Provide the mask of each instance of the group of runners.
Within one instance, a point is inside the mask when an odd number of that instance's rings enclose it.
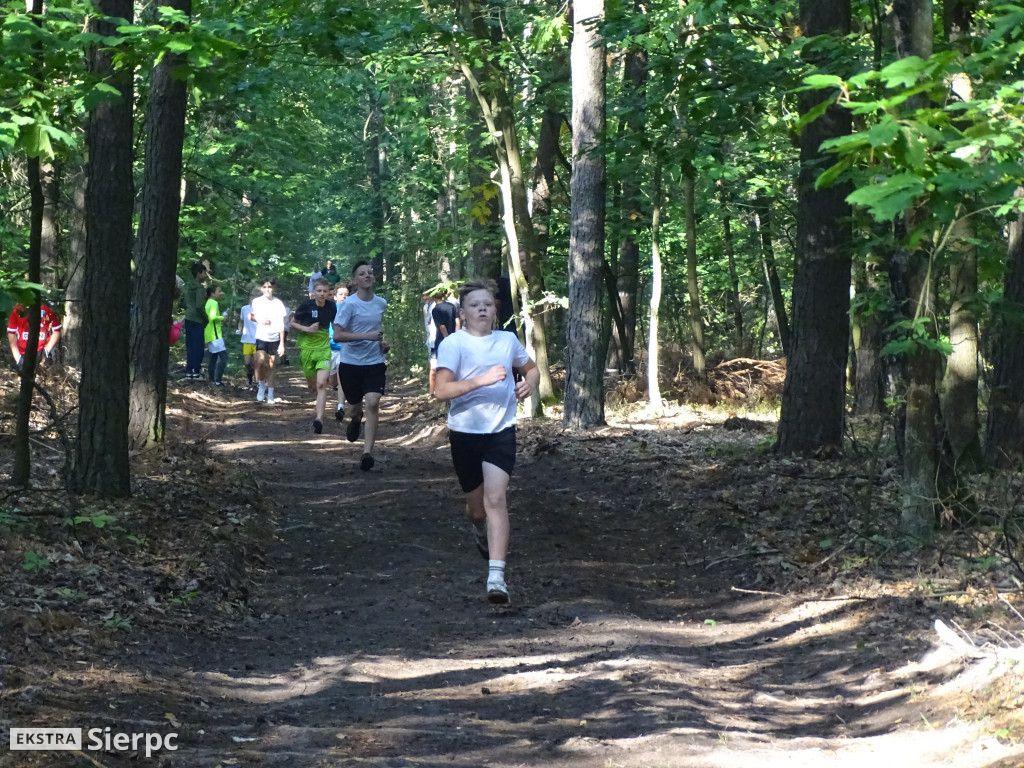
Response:
[[[458,306],[446,292],[435,293],[425,305],[424,320],[429,315],[437,334],[429,342],[431,362],[430,390],[434,397],[449,404],[447,420],[452,463],[465,500],[476,548],[487,561],[486,596],[491,603],[508,604],[505,564],[510,530],[506,496],[516,454],[516,404],[536,391],[540,373],[515,334],[496,329],[498,287],[493,281],[475,279],[460,286]],[[365,472],[375,465],[374,451],[381,398],[385,391],[387,343],[381,326],[388,302],[374,293],[375,274],[369,261],[359,261],[353,266],[350,284],[315,275],[310,284],[310,296],[291,313],[274,293],[274,280],[265,279],[242,310],[238,326],[249,384],[256,388],[256,401],[274,404],[275,364],[284,353],[286,331],[294,330],[303,373],[315,398],[312,432],[322,434],[329,389],[337,385],[336,421],[349,420],[345,430],[347,441],[357,442],[362,431],[364,442],[360,466]],[[209,381],[221,386],[227,354],[223,338],[222,288],[208,285],[209,263],[197,261],[191,268],[192,282],[178,282],[185,299],[186,378],[200,378],[204,353],[210,352]],[[9,316],[8,337],[14,362],[20,366],[28,343],[28,311],[19,304]],[[50,307],[42,305],[38,351],[49,358],[60,340],[61,319]],[[333,264],[323,271],[335,276]]]
[[[510,597],[504,576],[510,529],[506,495],[516,459],[516,405],[536,390],[540,373],[515,334],[496,329],[497,285],[490,280],[470,280],[461,286],[458,305],[444,292],[435,292],[427,306],[436,334],[430,345],[431,368],[430,389],[433,396],[449,404],[447,420],[452,461],[465,501],[475,546],[487,562],[486,597],[493,604],[508,604]],[[335,415],[337,421],[348,419],[345,438],[356,443],[362,427],[364,443],[359,467],[365,471],[373,467],[381,397],[385,393],[388,344],[384,339],[383,318],[388,303],[374,292],[376,277],[369,261],[358,261],[352,269],[350,285],[334,285],[322,275],[314,275],[309,282],[310,296],[292,312],[286,328],[294,331],[302,370],[314,399],[313,433],[322,434],[329,390],[336,379],[339,392]],[[283,353],[286,309],[273,295],[274,283],[266,279],[249,307],[243,308],[242,327],[244,349],[258,384],[257,401],[273,402],[274,359]]]

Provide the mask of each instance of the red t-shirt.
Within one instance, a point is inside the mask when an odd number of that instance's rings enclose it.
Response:
[[[29,320],[26,308],[22,304],[17,304],[11,314],[8,323],[8,333],[17,333],[19,353],[24,354],[27,346],[29,331]],[[62,328],[61,321],[58,315],[48,306],[43,304],[41,308],[41,316],[38,349],[42,351],[51,335]]]

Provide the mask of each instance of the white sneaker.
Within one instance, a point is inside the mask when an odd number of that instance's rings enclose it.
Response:
[[[258,402],[263,402],[265,398],[266,392],[266,387],[261,383],[257,389],[256,400]]]
[[[273,404],[276,402],[274,396],[272,387],[267,390],[267,404]]]
[[[488,578],[486,590],[487,590],[487,598],[489,602],[493,604],[506,605],[510,602],[507,586],[503,578],[497,577],[495,578]]]

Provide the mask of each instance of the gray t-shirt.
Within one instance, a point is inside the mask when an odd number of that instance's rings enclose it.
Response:
[[[387,306],[387,300],[375,295],[368,301],[362,300],[356,293],[348,297],[342,304],[335,319],[334,324],[351,333],[367,333],[377,331],[381,329],[383,315]],[[378,341],[360,340],[341,343],[340,362],[345,364],[362,365],[373,365],[386,362]]]

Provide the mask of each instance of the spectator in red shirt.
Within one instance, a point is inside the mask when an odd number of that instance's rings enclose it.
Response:
[[[9,319],[7,331],[11,352],[16,364],[20,366],[27,347],[29,332],[29,321],[27,308],[19,303],[14,307]],[[48,305],[42,304],[41,311],[38,351],[44,354],[47,359],[52,358],[54,350],[60,339],[62,325],[59,317]]]

